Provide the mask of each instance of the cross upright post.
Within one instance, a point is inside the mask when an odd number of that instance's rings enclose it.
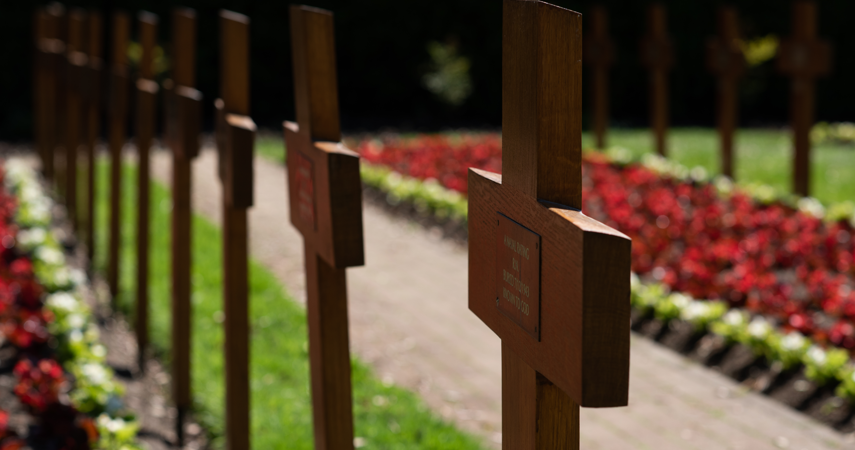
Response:
[[[314,436],[316,448],[320,450],[353,449],[353,420],[348,325],[346,268],[364,265],[361,184],[358,155],[341,145],[335,57],[334,21],[332,12],[305,6],[291,5],[290,16],[297,122],[285,122],[284,129],[287,151],[287,169],[291,224],[303,235],[306,272],[308,325]]]
[[[184,444],[184,419],[192,403],[191,390],[191,254],[192,244],[191,171],[192,159],[198,155],[201,124],[201,107],[202,95],[195,87],[196,15],[194,10],[186,8],[175,8],[172,17],[172,55],[171,82],[164,85],[166,110],[165,140],[173,155],[172,190],[173,207],[172,214],[172,377],[173,398],[178,412],[176,420],[176,435],[179,446]]]
[[[226,390],[226,449],[231,450],[250,449],[249,329],[248,238],[247,213],[253,202],[253,151],[256,126],[250,117],[249,64],[249,17],[223,9],[220,13],[220,39],[221,59],[220,98],[216,101],[218,128],[219,171],[223,188],[223,259],[224,343]]]
[[[608,126],[609,104],[609,70],[614,61],[614,45],[608,33],[608,17],[604,6],[597,5],[592,8],[590,14],[590,30],[586,36],[584,44],[584,62],[591,67],[592,78],[591,87],[591,97],[593,105],[593,127],[596,148],[601,149],[606,148],[606,137]]]
[[[157,42],[157,31],[158,17],[152,13],[142,12],[139,16],[139,38],[142,50],[136,87],[137,91],[136,144],[138,150],[137,209],[137,261],[136,306],[136,324],[135,328],[138,346],[138,367],[142,373],[145,369],[145,358],[148,345],[148,312],[149,220],[150,206],[149,195],[150,173],[150,149],[155,130],[156,105],[158,86],[154,79],[154,48]]]
[[[53,164],[54,182],[53,186],[59,198],[64,200],[65,180],[65,147],[66,143],[67,109],[66,103],[67,99],[67,58],[66,53],[70,15],[61,4],[52,4],[49,8],[54,18],[55,26],[55,38],[52,68],[55,72],[54,76],[55,88],[55,102],[51,107],[55,108],[55,135]]]
[[[119,290],[121,231],[121,190],[122,152],[126,137],[126,128],[128,109],[129,79],[127,59],[127,54],[130,20],[128,14],[124,12],[115,12],[113,18],[112,36],[113,40],[111,68],[110,74],[111,78],[109,149],[110,153],[110,204],[108,266],[107,280],[111,296],[111,305],[116,309],[116,300]]]
[[[641,44],[641,61],[650,71],[650,103],[651,125],[654,135],[655,150],[664,157],[667,152],[666,136],[667,132],[669,115],[668,106],[669,99],[668,90],[668,72],[673,65],[673,47],[667,32],[666,10],[660,2],[649,5],[648,12],[648,31]]]
[[[33,42],[33,50],[34,54],[33,67],[33,129],[34,133],[33,138],[36,145],[43,173],[46,166],[46,151],[44,143],[45,128],[46,124],[44,118],[44,104],[45,54],[42,49],[42,42],[47,38],[48,17],[47,13],[43,7],[39,7],[34,11]]]
[[[77,197],[78,149],[82,141],[83,123],[83,100],[85,72],[88,65],[88,58],[84,51],[86,13],[80,9],[74,9],[69,13],[68,44],[66,48],[66,112],[65,177],[65,196],[67,216],[75,231],[79,228],[80,220],[77,209]]]
[[[469,308],[502,339],[502,444],[504,449],[579,449],[579,407],[624,407],[628,398],[629,358],[630,238],[582,214],[581,140],[582,44],[582,15],[540,1],[504,0],[502,85],[503,89],[503,175],[476,169],[469,170]]]
[[[794,145],[793,176],[793,192],[804,197],[810,194],[810,130],[813,124],[815,104],[815,78],[830,73],[832,60],[832,46],[817,36],[817,7],[813,1],[796,0],[793,4],[793,35],[782,41],[779,48],[776,62],[778,70],[792,78],[790,95],[791,109],[791,123]]]
[[[86,128],[87,158],[86,201],[87,205],[84,236],[86,244],[87,263],[91,271],[94,256],[95,238],[95,225],[96,153],[95,149],[100,132],[102,89],[101,85],[103,61],[101,57],[102,35],[102,16],[100,12],[94,10],[89,12],[88,30],[89,62],[88,71],[86,77]]]
[[[737,10],[731,6],[720,6],[717,15],[718,36],[708,39],[707,46],[707,67],[717,78],[717,117],[721,151],[721,170],[724,175],[733,178],[733,135],[737,125],[738,109],[738,80],[743,76],[745,69],[745,58],[739,44],[740,38]]]

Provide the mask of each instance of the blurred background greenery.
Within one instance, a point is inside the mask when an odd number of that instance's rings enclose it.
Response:
[[[315,0],[310,4],[335,11],[342,126],[348,131],[374,131],[386,128],[426,131],[461,127],[495,129],[501,127],[501,0],[438,0],[430,2]],[[198,10],[198,86],[205,96],[207,126],[211,128],[212,104],[218,89],[218,10],[225,7],[251,17],[252,114],[261,127],[278,129],[282,120],[294,117],[288,13],[289,2],[250,0],[187,0],[179,4]],[[738,4],[745,47],[752,65],[740,89],[740,125],[760,127],[785,125],[788,117],[788,80],[775,71],[773,57],[777,39],[790,34],[791,6],[789,1],[757,0]],[[704,66],[705,39],[715,32],[715,11],[720,2],[709,0],[686,1],[668,0],[669,29],[675,46],[677,64],[671,76],[672,124],[683,126],[713,126],[715,82]],[[34,9],[44,2],[29,0],[5,0],[0,3],[0,54],[3,62],[0,77],[0,140],[19,140],[31,137],[32,18]],[[604,0],[618,56],[612,72],[612,126],[647,126],[647,77],[638,60],[638,44],[645,31],[645,1]],[[855,10],[855,1],[827,0],[819,4],[820,34],[835,44],[834,74],[818,82],[817,119],[831,121],[852,120],[855,59],[845,57],[855,52],[855,39],[846,27]],[[165,52],[162,68],[168,67],[171,8],[178,3],[174,0],[73,0],[65,5],[99,9],[108,15],[119,8],[133,13],[146,9],[160,16],[159,40]],[[586,14],[594,1],[553,0],[557,4]],[[585,103],[586,123],[590,105]]]

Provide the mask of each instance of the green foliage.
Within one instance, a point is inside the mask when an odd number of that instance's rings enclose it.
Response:
[[[803,356],[802,361],[805,366],[805,376],[812,381],[821,386],[824,385],[836,377],[847,364],[849,360],[849,355],[844,349],[824,349],[815,345],[809,348]]]
[[[273,274],[252,260],[250,266],[251,381],[252,443],[255,448],[274,449],[313,449],[305,310],[290,299]],[[221,231],[202,217],[193,216],[192,281],[192,378],[196,415],[211,434],[216,448],[223,447],[224,392],[221,275]],[[463,433],[428,410],[418,396],[402,388],[381,383],[366,365],[354,358],[352,362],[355,432],[369,448],[424,449],[472,449],[483,448],[478,439]],[[167,362],[170,346],[170,217],[171,203],[168,190],[154,182],[151,193],[150,329],[154,346]],[[123,194],[122,263],[118,301],[121,309],[128,314],[132,313],[135,271],[134,217],[136,170],[126,165],[123,169]],[[98,224],[97,268],[103,271],[106,250],[107,194],[103,188],[98,197]],[[107,165],[101,163],[98,172],[100,187],[107,184]]]
[[[468,58],[458,55],[457,44],[452,42],[445,44],[433,41],[426,46],[431,59],[428,72],[423,76],[422,81],[425,88],[447,104],[454,106],[459,106],[468,98],[472,90],[472,84],[469,72],[470,62]]]

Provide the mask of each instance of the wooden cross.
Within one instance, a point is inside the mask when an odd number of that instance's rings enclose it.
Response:
[[[184,435],[184,418],[192,404],[191,389],[191,248],[192,229],[191,184],[191,171],[192,159],[198,155],[201,126],[201,109],[202,95],[195,87],[196,13],[193,9],[177,8],[173,11],[172,24],[172,60],[171,81],[164,84],[166,111],[165,142],[173,153],[172,192],[173,200],[172,221],[172,377],[173,399],[177,407],[176,433],[178,445],[183,445]]]
[[[55,108],[54,114],[55,118],[54,127],[55,138],[54,143],[53,171],[54,175],[54,188],[60,197],[64,196],[65,182],[64,172],[66,139],[65,134],[67,121],[65,116],[67,111],[66,105],[67,97],[66,91],[67,85],[66,76],[67,62],[66,55],[68,20],[69,16],[61,5],[57,4],[50,8],[55,24],[55,39],[52,68],[55,72],[54,76],[55,86],[55,102],[51,107]]]
[[[778,69],[792,78],[791,87],[791,125],[794,143],[793,180],[793,189],[796,194],[804,196],[810,195],[810,130],[813,124],[815,104],[815,90],[814,79],[819,76],[828,74],[831,70],[832,48],[828,42],[819,38],[816,31],[817,17],[816,3],[808,1],[795,1],[793,5],[793,35],[782,41],[778,51],[777,62]]]
[[[580,213],[582,202],[581,149],[582,15],[539,1],[505,0],[503,18],[503,138],[502,175],[476,169],[469,170],[469,308],[502,339],[502,442],[505,449],[579,449],[579,407],[625,406],[628,399],[629,358],[630,238]]]
[[[77,210],[77,198],[78,148],[81,144],[83,131],[83,101],[85,76],[88,65],[88,58],[84,51],[86,14],[83,10],[74,8],[69,14],[68,41],[66,53],[66,121],[65,168],[64,172],[65,182],[65,195],[67,216],[75,230],[79,229],[81,219]]]
[[[138,366],[141,372],[145,370],[145,357],[148,344],[148,277],[149,255],[149,219],[150,205],[149,196],[150,168],[149,153],[155,130],[154,128],[158,85],[154,80],[154,51],[157,41],[157,30],[158,16],[147,12],[139,13],[139,38],[142,49],[137,83],[137,118],[136,128],[138,156],[137,245],[136,322],[136,331],[138,346]]]
[[[55,140],[56,73],[53,67],[55,47],[58,43],[56,39],[56,18],[49,8],[39,8],[37,16],[36,39],[37,62],[36,67],[36,78],[34,87],[37,105],[37,116],[36,124],[37,140],[42,161],[42,171],[46,179],[52,180],[53,175]]]
[[[738,80],[743,76],[746,64],[744,56],[740,46],[740,36],[737,12],[735,8],[730,6],[721,6],[718,10],[718,35],[709,39],[707,43],[707,68],[718,78],[717,103],[717,115],[721,149],[721,167],[722,173],[729,177],[733,178],[733,135],[737,125],[738,109]]]
[[[33,45],[34,56],[33,67],[33,121],[34,139],[40,159],[42,169],[45,176],[47,178],[45,170],[47,163],[47,159],[44,139],[47,124],[45,120],[44,102],[45,92],[45,53],[42,48],[42,42],[47,39],[48,27],[48,14],[44,7],[36,8],[34,15],[33,38],[34,38]]]
[[[606,136],[608,125],[609,105],[608,72],[614,61],[614,45],[608,33],[608,17],[605,8],[601,6],[595,6],[591,8],[590,19],[590,30],[585,37],[584,48],[584,62],[592,68],[591,96],[593,105],[593,128],[596,148],[601,149],[606,148]]]
[[[241,450],[250,448],[249,329],[248,241],[247,210],[253,203],[253,150],[256,127],[249,115],[250,106],[249,75],[249,17],[223,9],[220,13],[221,41],[220,99],[216,102],[217,118],[221,120],[217,138],[223,189],[223,273],[226,399],[226,449]]]
[[[86,242],[86,251],[88,264],[91,270],[94,257],[95,237],[95,223],[96,153],[95,149],[100,132],[101,106],[101,83],[103,62],[101,58],[102,34],[102,17],[99,11],[89,11],[89,66],[87,78],[86,99],[87,119],[86,117],[87,149],[86,201],[87,205],[85,225],[86,229],[84,235]]]
[[[673,47],[667,32],[666,12],[663,4],[655,3],[649,6],[648,13],[648,31],[641,44],[641,61],[650,71],[650,100],[651,126],[653,130],[656,150],[660,155],[665,156],[667,151],[666,138],[668,123],[668,72],[673,65]]]
[[[306,270],[308,330],[315,448],[324,450],[353,449],[352,399],[345,268],[364,265],[361,183],[359,168],[359,156],[342,145],[339,119],[335,56],[334,24],[332,12],[305,6],[291,5],[290,15],[297,123],[285,122],[284,131],[287,149],[288,184],[291,222],[303,236]]]
[[[115,12],[113,18],[112,36],[113,40],[111,70],[111,85],[109,133],[110,165],[110,216],[109,227],[108,272],[107,280],[111,296],[111,305],[116,309],[116,300],[119,290],[121,229],[120,223],[121,217],[121,190],[122,152],[126,137],[126,128],[128,109],[128,98],[129,78],[127,62],[127,54],[130,19],[126,12]]]

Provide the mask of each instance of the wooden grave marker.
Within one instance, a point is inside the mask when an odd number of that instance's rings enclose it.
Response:
[[[85,76],[88,63],[88,58],[85,52],[86,32],[85,28],[86,14],[83,10],[75,8],[69,12],[68,33],[68,42],[66,48],[66,118],[65,166],[64,170],[65,186],[65,202],[68,220],[75,230],[79,229],[80,219],[77,209],[78,185],[78,149],[82,143],[84,119],[83,101]]]
[[[502,442],[505,449],[579,449],[579,407],[624,407],[628,400],[629,354],[630,273],[631,239],[581,213],[582,199],[581,153],[582,15],[540,1],[505,0],[503,16],[503,138],[502,175],[476,169],[469,170],[469,308],[502,339]]]
[[[171,81],[164,84],[166,114],[165,141],[173,153],[172,190],[173,207],[172,212],[172,379],[173,398],[178,412],[176,423],[176,434],[179,446],[184,444],[184,418],[192,405],[191,388],[191,286],[192,210],[191,203],[192,159],[198,155],[201,126],[201,108],[202,94],[195,88],[196,14],[194,10],[186,8],[175,8],[172,17],[172,56]]]
[[[606,136],[608,127],[609,105],[609,70],[614,61],[614,44],[608,33],[608,16],[604,7],[598,5],[591,8],[590,17],[590,31],[586,34],[584,44],[584,61],[591,69],[591,99],[593,106],[593,127],[596,148],[603,150],[606,146]]]
[[[649,69],[651,127],[654,134],[655,149],[660,155],[665,156],[667,152],[666,138],[669,116],[668,73],[674,64],[673,47],[667,32],[666,10],[662,4],[654,3],[648,7],[648,31],[641,44],[641,62]]]
[[[156,107],[158,85],[154,80],[154,50],[157,43],[157,31],[158,17],[152,13],[142,12],[139,16],[139,39],[142,50],[138,76],[136,84],[137,92],[136,145],[138,150],[137,209],[137,244],[136,319],[135,329],[138,347],[138,366],[140,371],[145,371],[145,357],[149,342],[148,333],[149,299],[148,286],[149,252],[149,224],[150,202],[149,198],[150,170],[150,149],[155,131]]]
[[[42,42],[47,39],[48,31],[48,14],[44,7],[40,7],[35,10],[33,32],[33,50],[34,54],[33,67],[33,129],[34,133],[33,137],[39,157],[43,174],[47,177],[45,170],[47,163],[46,149],[44,140],[46,128],[44,99],[45,95],[45,53],[42,49]]]
[[[44,158],[43,172],[48,180],[55,186],[56,180],[57,152],[60,141],[59,127],[61,99],[61,87],[63,80],[59,73],[60,63],[65,53],[65,43],[59,38],[61,26],[64,16],[64,9],[59,3],[52,3],[45,8],[43,39],[41,41],[39,47],[41,58],[40,64],[42,72],[41,99],[42,127],[40,131]]]
[[[314,435],[316,449],[332,450],[353,448],[353,426],[347,302],[346,268],[364,265],[361,183],[359,168],[359,156],[342,145],[339,118],[333,14],[329,11],[303,6],[291,5],[290,16],[297,122],[284,122],[284,132],[287,148],[287,169],[291,222],[304,237],[307,295],[307,310]]]
[[[53,61],[51,68],[54,72],[55,89],[55,102],[52,106],[55,110],[55,117],[54,130],[55,134],[53,163],[54,183],[54,188],[60,199],[64,198],[66,184],[65,177],[65,148],[66,142],[67,108],[66,104],[67,98],[67,59],[66,52],[70,14],[59,4],[54,4],[51,9],[55,23],[55,36],[56,44],[54,48]]]
[[[718,32],[717,36],[710,38],[707,43],[707,67],[717,78],[717,119],[721,150],[721,169],[723,174],[729,177],[734,178],[733,163],[733,137],[738,121],[738,82],[745,72],[746,65],[745,58],[740,46],[740,37],[738,17],[736,9],[731,6],[720,6],[717,13],[717,24]]]
[[[87,204],[84,236],[86,244],[87,261],[91,270],[94,258],[95,236],[95,216],[96,200],[95,196],[96,182],[96,147],[100,132],[102,104],[102,88],[101,84],[103,63],[101,55],[103,25],[101,13],[92,9],[89,13],[88,29],[89,33],[88,55],[89,59],[88,71],[86,77],[86,93],[85,97],[86,121],[87,162],[86,181],[86,204]]]
[[[230,450],[250,449],[249,322],[248,242],[247,209],[253,205],[253,150],[256,127],[249,115],[250,103],[249,78],[249,17],[223,9],[220,13],[221,64],[220,73],[220,98],[215,102],[218,124],[217,137],[219,160],[218,168],[223,188],[223,290],[225,374],[226,382],[226,448]]]
[[[121,232],[121,214],[122,196],[121,192],[122,150],[125,143],[128,110],[129,80],[127,54],[130,23],[130,16],[124,12],[117,12],[113,15],[112,38],[112,49],[109,118],[110,186],[110,200],[108,266],[107,280],[111,296],[111,305],[116,309],[116,300],[119,290]]]
[[[779,47],[776,61],[778,70],[792,78],[790,95],[791,109],[791,126],[793,134],[794,148],[793,173],[793,192],[804,197],[810,194],[810,132],[814,120],[815,98],[815,78],[827,74],[831,71],[832,57],[832,48],[830,43],[817,37],[817,7],[813,1],[795,1],[793,5],[793,31],[792,36],[782,41]]]

